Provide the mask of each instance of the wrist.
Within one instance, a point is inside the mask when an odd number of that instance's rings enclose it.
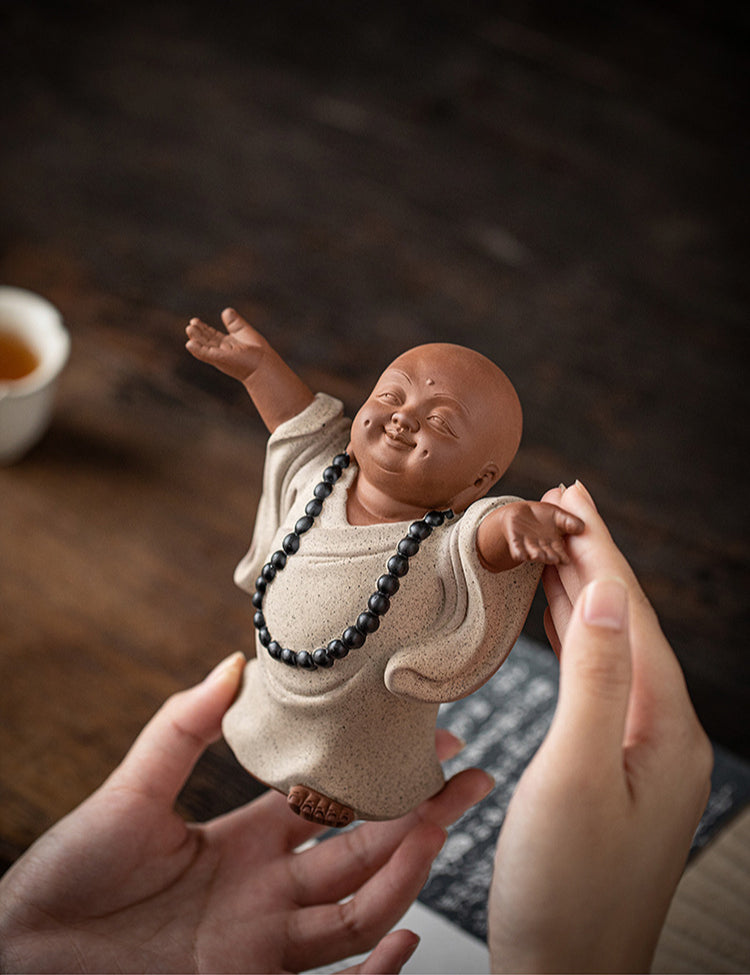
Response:
[[[521,562],[512,555],[509,535],[513,510],[520,502],[510,502],[500,507],[495,509],[482,520],[477,531],[476,542],[477,553],[480,563],[485,570],[496,573],[513,569]]]

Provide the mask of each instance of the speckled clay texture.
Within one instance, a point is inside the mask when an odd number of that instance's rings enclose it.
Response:
[[[480,567],[474,539],[479,522],[492,508],[516,499],[492,498],[475,503],[460,517],[436,530],[421,546],[378,631],[331,668],[306,671],[272,660],[261,645],[247,667],[240,695],[224,719],[224,735],[240,761],[255,777],[283,792],[300,783],[354,809],[359,819],[387,819],[401,815],[441,788],[444,776],[435,755],[434,732],[439,703],[468,695],[491,676],[510,652],[526,617],[541,569],[529,563],[496,575]],[[312,651],[337,637],[356,620],[410,522],[352,527],[346,519],[346,497],[357,468],[347,469],[299,549],[267,591],[263,611],[274,638],[291,649]],[[277,428],[268,443],[263,490],[251,548],[236,570],[235,583],[252,593],[260,569],[302,513],[323,470],[348,443],[350,424],[339,401],[320,393],[304,412]]]

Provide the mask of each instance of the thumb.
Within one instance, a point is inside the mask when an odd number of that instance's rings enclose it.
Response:
[[[562,646],[559,696],[554,722],[554,732],[576,751],[579,761],[583,755],[600,769],[614,753],[620,763],[631,684],[631,657],[628,627],[628,591],[622,579],[612,577],[595,580],[583,589],[576,603]]]
[[[198,759],[208,745],[219,738],[221,731],[221,720],[236,694],[245,659],[242,653],[238,652],[223,660],[199,685],[171,696],[143,729],[119,767],[113,772],[108,784],[144,792],[155,801],[163,802],[171,807]]]

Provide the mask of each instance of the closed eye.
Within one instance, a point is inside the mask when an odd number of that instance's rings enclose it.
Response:
[[[440,414],[431,414],[427,417],[428,421],[434,428],[440,432],[453,437],[457,436],[455,431],[445,418],[445,417]]]
[[[389,390],[384,390],[378,394],[378,399],[390,405],[400,405],[403,403],[403,399],[397,392]]]

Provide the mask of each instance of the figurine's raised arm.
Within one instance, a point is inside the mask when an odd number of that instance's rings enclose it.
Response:
[[[477,531],[476,545],[480,560],[486,569],[495,572],[507,570],[527,561],[548,564],[564,564],[569,561],[564,540],[567,535],[582,533],[585,524],[577,517],[552,504],[544,502],[515,501],[496,509],[483,519]]]
[[[245,321],[233,308],[226,308],[221,316],[227,332],[220,332],[197,318],[192,318],[186,329],[188,337],[186,348],[196,358],[214,366],[226,374],[242,382],[271,434],[280,424],[302,412],[314,399],[313,393],[276,352],[262,335]]]

